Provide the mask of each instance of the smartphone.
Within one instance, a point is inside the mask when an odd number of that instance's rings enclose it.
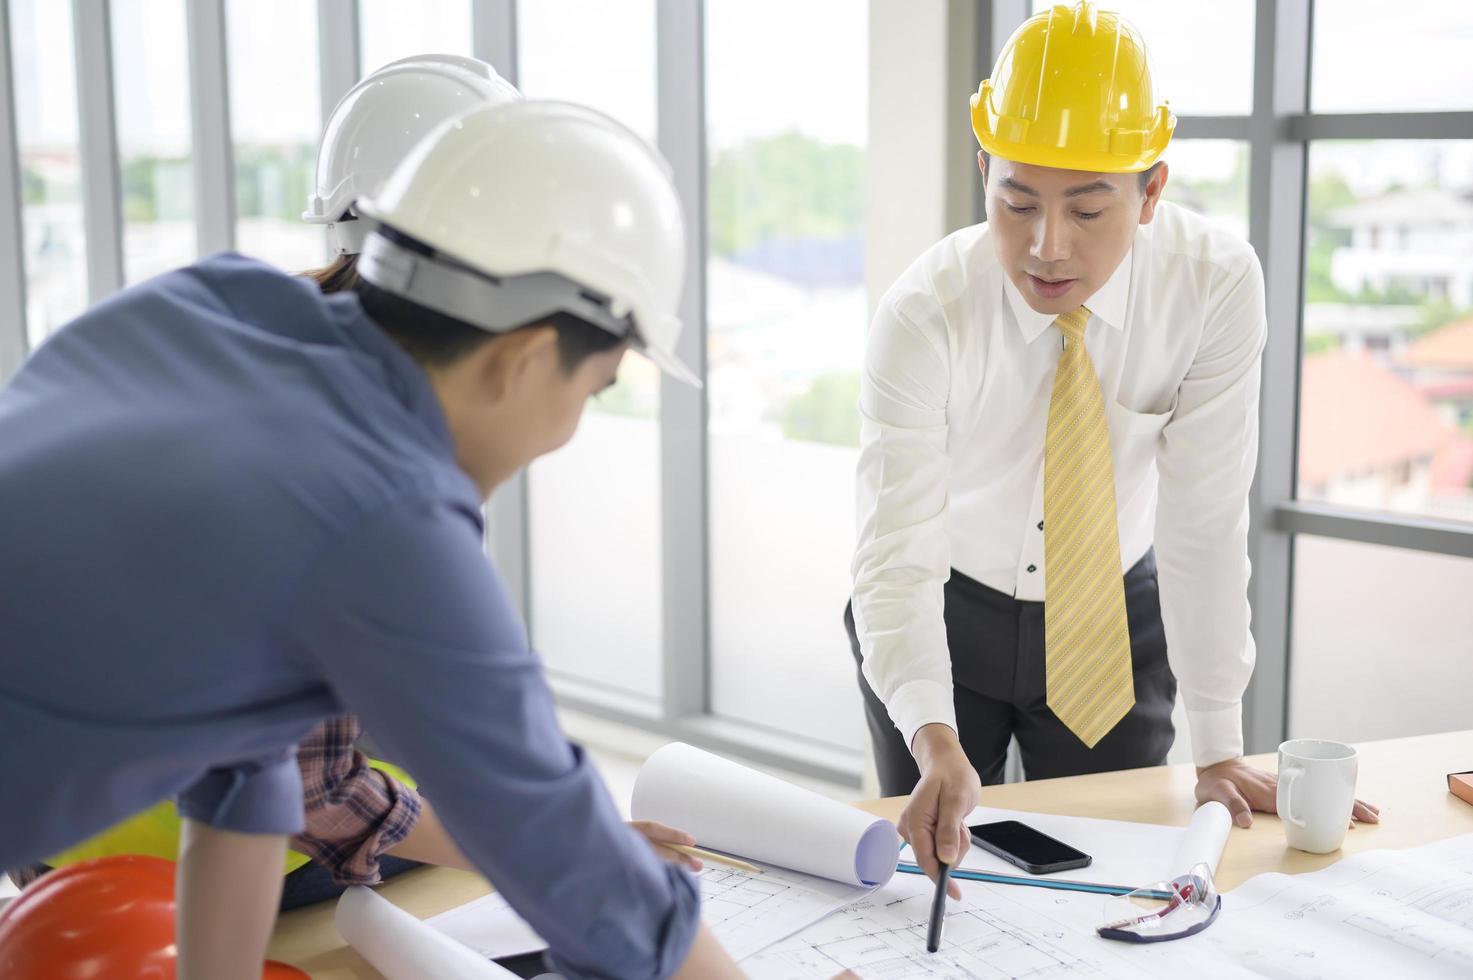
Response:
[[[968,826],[972,839],[976,844],[1004,860],[1032,874],[1040,875],[1086,867],[1092,863],[1091,856],[1058,840],[1015,820]]]

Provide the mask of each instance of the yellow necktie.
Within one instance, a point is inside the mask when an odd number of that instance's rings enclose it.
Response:
[[[1082,307],[1055,320],[1065,339],[1052,390],[1047,426],[1044,475],[1045,621],[1047,703],[1059,719],[1091,749],[1126,715],[1135,702],[1129,637],[1121,564],[1113,470],[1104,402],[1098,380],[1083,339],[1090,312]]]

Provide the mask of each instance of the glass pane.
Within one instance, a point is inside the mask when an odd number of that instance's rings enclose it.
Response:
[[[1401,0],[1393,4],[1378,0],[1339,0],[1314,5],[1311,99],[1312,111],[1349,112],[1380,112],[1404,110],[1465,110],[1473,108],[1473,60],[1468,56],[1473,47],[1473,6],[1441,0]]]
[[[1468,727],[1467,692],[1473,688],[1473,657],[1468,656],[1473,633],[1473,560],[1300,535],[1295,542],[1294,606],[1290,666],[1290,736],[1353,741],[1432,733]]]
[[[187,30],[184,0],[111,0],[115,99],[123,197],[125,278],[130,284],[192,261],[196,256]]]
[[[652,142],[656,139],[655,0],[539,0],[517,6],[519,87],[530,98],[557,99],[583,103],[615,117]]]
[[[411,5],[398,0],[359,0],[362,66],[364,76],[392,61],[421,53],[471,54],[472,17],[470,0],[421,0]]]
[[[656,699],[662,691],[662,592],[659,373],[636,354],[624,359],[618,384],[591,402],[576,436],[566,447],[534,463],[530,470],[531,609],[533,642],[552,670]],[[567,99],[595,106],[652,141],[655,135],[654,0],[541,0],[518,7],[519,73],[527,97]]]
[[[316,4],[285,0],[228,0],[227,15],[230,109],[234,140],[238,218],[237,250],[270,261],[288,271],[299,272],[323,265],[328,257],[321,228],[300,220],[312,188],[316,149],[320,131],[320,82]]]
[[[774,0],[711,0],[707,9],[710,252],[708,266],[712,693],[715,712],[843,746],[864,745],[863,716],[841,613],[850,590],[848,566],[853,554],[858,381],[867,316],[864,271],[863,211],[867,104],[867,21],[845,0],[796,4]],[[762,51],[763,71],[751,70],[754,51]]]
[[[1245,239],[1248,234],[1248,149],[1246,143],[1233,140],[1175,139],[1169,145],[1163,158],[1171,168],[1164,198],[1202,214],[1221,227]]]
[[[1251,0],[1112,0],[1102,6],[1120,13],[1137,28],[1145,39],[1159,98],[1167,99],[1176,115],[1245,115],[1251,113],[1254,59],[1255,3]],[[1045,0],[1033,0],[1035,13],[1056,5]]]
[[[1473,185],[1473,141],[1324,142],[1311,146],[1303,365],[1300,399],[1299,497],[1353,506],[1473,521],[1473,204],[1465,189]]]
[[[86,249],[81,197],[81,177],[71,4],[37,0],[10,0],[11,52],[13,58],[19,156],[22,184],[22,215],[27,296],[27,334],[32,348],[86,307],[88,300]]]

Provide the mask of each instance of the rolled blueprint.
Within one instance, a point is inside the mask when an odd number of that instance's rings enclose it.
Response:
[[[1222,803],[1210,800],[1196,810],[1178,845],[1172,866],[1174,875],[1186,874],[1199,863],[1206,864],[1214,876],[1233,825],[1230,813]]]
[[[693,835],[699,846],[854,885],[881,886],[895,874],[900,839],[893,823],[678,741],[662,747],[647,760],[635,780],[631,810],[634,820],[655,820]]]
[[[504,980],[517,976],[424,923],[363,886],[352,886],[344,893],[337,905],[335,923],[339,934],[388,980],[420,980],[431,977],[441,980]]]

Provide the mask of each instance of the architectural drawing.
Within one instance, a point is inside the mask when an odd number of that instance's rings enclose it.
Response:
[[[845,969],[852,969],[868,980],[1011,978],[1137,977],[1137,973],[1116,960],[1100,939],[1092,943],[1075,928],[1012,901],[1012,893],[1033,891],[992,886],[964,887],[964,900],[948,903],[941,949],[934,955],[924,949],[932,892],[929,881],[917,877],[898,876],[885,888],[742,964],[751,977],[775,980],[826,979]]]
[[[760,875],[718,865],[712,862],[698,876],[702,894],[702,918],[733,957],[739,960],[797,932],[866,895],[867,890],[792,871],[766,866]]]

